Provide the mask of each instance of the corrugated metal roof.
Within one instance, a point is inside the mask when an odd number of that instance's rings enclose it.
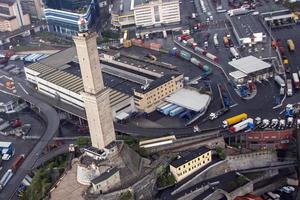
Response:
[[[47,74],[52,72],[56,70],[55,69],[41,63],[37,63],[39,62],[35,63],[34,63],[28,66],[25,67],[31,70],[35,71],[41,74]]]

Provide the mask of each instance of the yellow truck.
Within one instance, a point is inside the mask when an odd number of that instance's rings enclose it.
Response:
[[[233,125],[242,121],[243,120],[248,118],[248,115],[246,113],[242,113],[242,114],[237,115],[229,118],[223,121],[223,125],[222,123],[223,128],[225,128],[229,126]]]
[[[295,45],[293,41],[294,40],[288,39],[287,42],[288,47],[290,51],[295,51]]]

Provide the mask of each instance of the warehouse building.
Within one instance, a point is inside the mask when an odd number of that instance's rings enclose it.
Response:
[[[240,45],[250,45],[263,42],[267,40],[267,34],[262,23],[260,21],[259,17],[260,17],[258,13],[253,12],[251,13],[231,15],[226,15],[227,18],[230,22],[232,26],[234,34],[237,40]]]
[[[35,63],[24,68],[26,79],[30,82],[36,85],[38,91],[46,95],[51,97],[55,100],[61,101],[68,104],[80,109],[84,111],[84,103],[81,94],[83,90],[83,83],[81,78],[67,72],[54,68],[48,66],[44,64],[39,63]],[[113,118],[116,120],[118,119],[122,119],[122,117],[126,117],[135,110],[134,104],[133,97],[118,91],[111,89],[110,92],[110,101],[112,109]]]
[[[136,107],[139,111],[149,113],[155,110],[157,105],[159,104],[161,100],[183,87],[183,75],[181,74],[174,73],[170,74],[167,74],[155,80],[149,84],[138,89],[134,90],[134,102],[136,106]]]
[[[269,79],[267,78],[273,77],[274,73],[274,69],[271,64],[263,61],[253,56],[248,56],[237,60],[230,61],[228,64],[233,67],[236,71],[234,71],[229,74],[233,79],[236,83],[244,83],[248,81],[252,81],[254,82]]]
[[[169,166],[170,167],[170,171],[174,176],[177,182],[181,181],[182,180],[200,169],[205,166],[212,161],[212,151],[206,147],[200,147],[200,148],[194,151],[180,154],[177,159],[172,162]]]

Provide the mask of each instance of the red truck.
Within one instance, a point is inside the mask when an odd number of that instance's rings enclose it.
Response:
[[[22,121],[19,119],[17,119],[11,122],[11,127],[14,128],[20,127],[22,125]]]
[[[23,154],[19,155],[18,155],[14,161],[12,165],[12,169],[14,173],[20,166],[23,162],[25,157],[25,155]]]

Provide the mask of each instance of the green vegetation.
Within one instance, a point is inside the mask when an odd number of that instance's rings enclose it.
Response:
[[[53,168],[65,168],[68,155],[68,154],[64,154],[55,158],[36,171],[32,181],[32,183],[24,192],[22,197],[20,198],[23,200],[38,200],[45,199],[49,198],[47,196],[50,189],[52,185],[56,180],[53,180],[52,173],[53,175]]]
[[[83,136],[79,137],[78,137],[76,141],[76,143],[79,147],[83,147],[89,145],[91,142],[89,138],[85,137],[81,137]]]
[[[50,42],[50,44],[57,43],[55,44],[66,45],[72,45],[73,43],[73,41],[62,37],[57,35],[57,34],[49,32],[43,31],[45,32],[40,32],[36,33],[36,36],[43,40],[47,42]]]
[[[216,146],[216,153],[218,154],[219,158],[224,159],[226,158],[226,153],[224,148],[223,150],[223,148],[218,146],[217,148]]]
[[[247,179],[243,176],[239,176],[237,179],[237,182],[239,186],[241,186],[247,183]]]
[[[98,36],[97,40],[97,44],[105,43],[111,40],[118,40],[120,38],[120,34],[118,33],[113,32],[109,31],[103,31],[102,34],[102,38],[101,40]]]
[[[133,199],[133,195],[132,195],[131,191],[128,190],[128,191],[124,193],[120,196],[119,200],[129,200]]]
[[[166,187],[174,185],[176,182],[175,178],[172,173],[168,172],[165,173],[160,175],[157,179],[157,183],[158,187]]]
[[[229,185],[230,190],[232,191],[237,188],[237,183],[234,181],[230,181],[228,185]]]
[[[248,182],[246,178],[243,176],[237,176],[236,180],[232,181],[230,181],[228,185],[230,190],[229,192],[230,192],[244,185]]]

